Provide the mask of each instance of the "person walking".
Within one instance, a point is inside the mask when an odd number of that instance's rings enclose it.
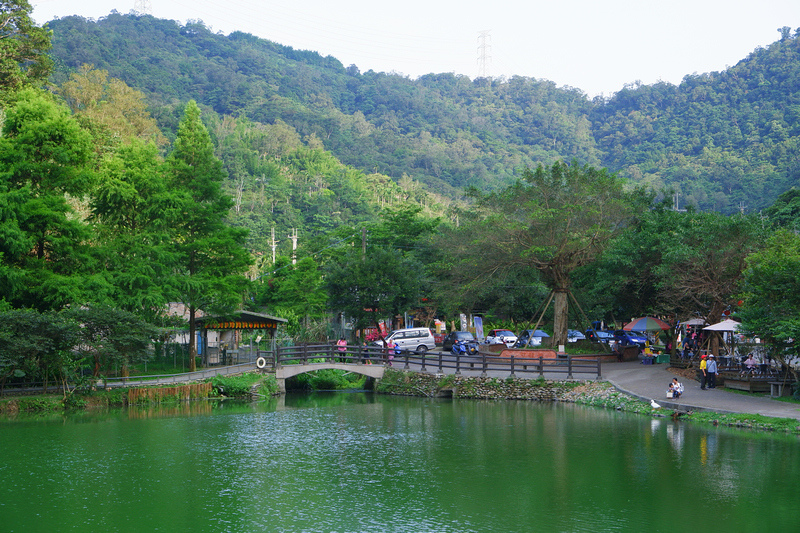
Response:
[[[707,374],[707,356],[702,354],[700,365],[700,376],[701,390],[706,390]]]
[[[716,384],[717,365],[715,357],[712,353],[709,357],[707,366],[708,380],[708,388],[715,388]]]

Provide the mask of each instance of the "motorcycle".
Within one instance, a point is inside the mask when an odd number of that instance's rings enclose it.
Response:
[[[455,340],[452,345],[451,352],[454,355],[474,355],[478,353],[478,347],[477,342],[473,341],[459,340]]]

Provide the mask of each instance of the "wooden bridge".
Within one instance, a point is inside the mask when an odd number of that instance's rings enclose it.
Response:
[[[419,354],[409,351],[391,355],[386,349],[371,346],[310,345],[279,347],[274,353],[259,356],[256,361],[257,368],[264,370],[274,370],[281,391],[285,393],[285,380],[296,375],[326,369],[338,369],[367,376],[372,379],[381,379],[387,367],[409,371],[484,377],[536,379],[540,377],[553,380],[596,379],[601,378],[601,360],[567,356],[558,358],[528,357],[517,355],[506,357],[483,353],[457,356],[446,352],[430,352]]]

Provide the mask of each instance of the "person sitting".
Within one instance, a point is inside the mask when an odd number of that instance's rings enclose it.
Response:
[[[748,373],[754,373],[758,364],[754,358],[752,353],[749,353],[747,358],[744,362],[744,370]]]
[[[673,378],[672,382],[669,385],[668,393],[669,392],[673,393],[672,394],[671,398],[675,399],[679,398],[682,394],[684,389],[683,385],[676,379],[678,378]]]

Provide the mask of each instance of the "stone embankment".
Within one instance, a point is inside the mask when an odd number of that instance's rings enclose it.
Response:
[[[607,382],[581,381],[552,381],[540,378],[535,380],[470,377],[416,373],[389,370],[376,387],[376,393],[437,397],[447,397],[471,399],[555,401],[603,405],[609,404],[618,408],[628,404],[643,403],[618,392]]]

